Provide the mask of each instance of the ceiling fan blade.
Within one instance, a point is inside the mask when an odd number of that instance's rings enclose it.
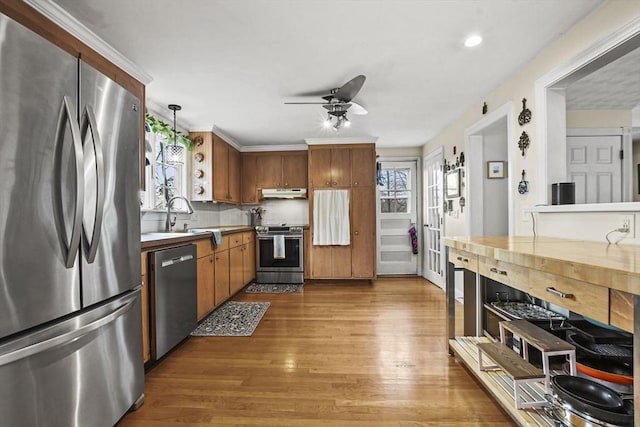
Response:
[[[319,97],[327,95],[330,92],[326,89],[322,89],[324,90],[319,90],[304,92],[294,94],[293,96],[300,97]]]
[[[352,100],[360,90],[366,78],[364,75],[358,75],[338,89],[334,96],[339,100],[343,102],[348,102]]]
[[[364,107],[359,104],[355,102],[351,101],[351,108],[350,112],[355,115],[364,115],[368,114],[368,112]]]

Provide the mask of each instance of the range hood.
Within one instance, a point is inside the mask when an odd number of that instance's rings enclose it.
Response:
[[[286,188],[280,188],[276,189],[262,189],[262,199],[307,199],[307,189],[305,188],[290,189]]]

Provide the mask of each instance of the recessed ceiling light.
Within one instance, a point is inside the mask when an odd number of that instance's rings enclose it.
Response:
[[[479,35],[472,35],[468,37],[467,37],[464,42],[465,47],[473,47],[477,46],[482,43],[483,38]]]

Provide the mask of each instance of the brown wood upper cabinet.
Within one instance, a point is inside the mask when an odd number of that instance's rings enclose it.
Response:
[[[315,188],[340,187],[351,186],[351,148],[335,148],[312,146],[309,151],[309,161],[310,187]]]
[[[241,165],[240,152],[212,132],[193,132],[189,134],[195,145],[192,155],[192,166],[193,182],[191,196],[192,201],[216,201],[236,204],[240,202],[240,175]]]
[[[242,153],[242,204],[256,204],[260,202],[258,191],[264,188],[307,188],[307,151],[292,151],[288,152]]]

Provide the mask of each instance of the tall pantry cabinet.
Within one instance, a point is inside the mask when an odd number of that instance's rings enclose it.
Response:
[[[338,278],[371,279],[375,277],[376,255],[375,152],[375,144],[351,144],[349,145],[309,145],[308,157],[309,195],[309,210],[311,241],[313,238],[313,194],[315,190],[338,189],[345,189],[349,191],[350,246],[316,246],[310,243],[308,253],[309,269],[308,276],[312,279],[333,279]]]

